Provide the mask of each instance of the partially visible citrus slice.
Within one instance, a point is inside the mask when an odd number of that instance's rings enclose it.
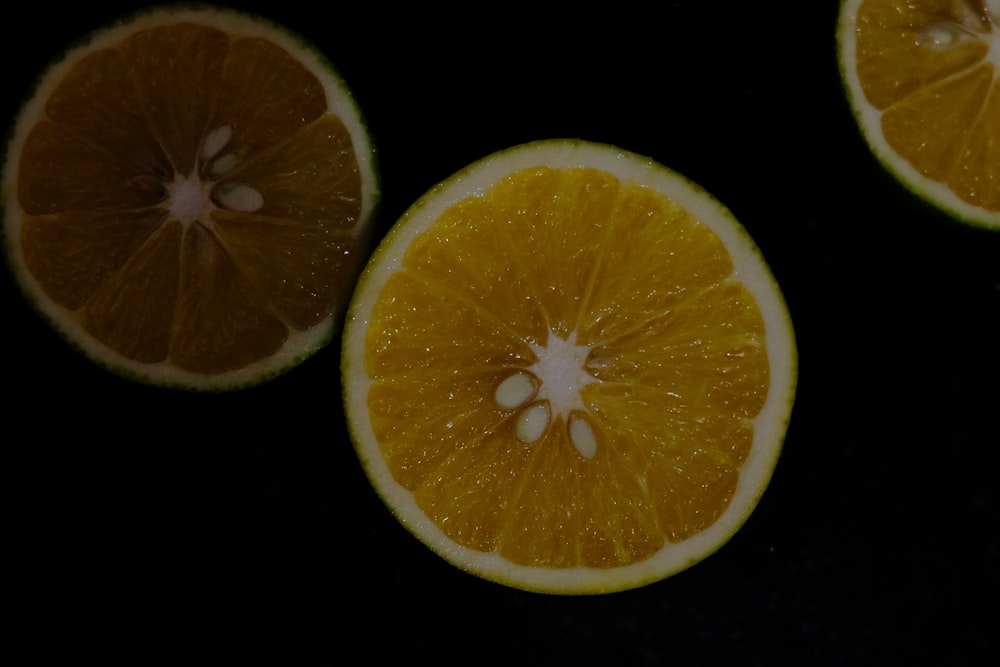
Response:
[[[927,201],[960,220],[987,228],[1000,229],[1000,0],[844,0],[841,9],[838,37],[841,72],[856,119],[876,157],[906,186]]]
[[[373,486],[402,523],[433,550],[463,570],[519,588],[556,593],[600,593],[630,588],[666,577],[713,553],[742,525],[768,484],[783,441],[793,401],[797,367],[793,330],[779,287],[751,238],[720,203],[687,180],[648,159],[606,145],[554,139],[512,148],[477,162],[430,191],[404,214],[377,248],[360,279],[345,322],[342,360],[346,409],[356,449]]]
[[[316,52],[285,30],[261,19],[227,11],[152,9],[127,22],[100,31],[48,70],[17,120],[3,170],[4,232],[7,257],[27,297],[68,339],[99,364],[141,381],[199,389],[226,389],[258,383],[296,364],[330,339],[367,255],[368,231],[378,194],[373,152],[360,114],[345,84]]]

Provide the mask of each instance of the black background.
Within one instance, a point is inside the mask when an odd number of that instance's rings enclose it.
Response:
[[[772,3],[677,1],[652,4],[495,3],[479,8],[280,2],[244,5],[298,32],[327,55],[352,87],[378,145],[383,189],[381,232],[434,183],[495,150],[536,139],[570,136],[610,143],[654,158],[699,183],[729,207],[754,237],[784,290],[796,329],[801,362],[798,395],[784,451],[770,487],[745,527],[718,553],[686,572],[638,590],[595,597],[558,597],[521,592],[466,575],[426,550],[391,517],[367,483],[345,432],[335,344],[290,373],[256,389],[221,395],[188,394],[140,386],[107,374],[79,356],[36,317],[7,278],[2,284],[6,362],[4,412],[4,605],[9,615],[4,652],[28,651],[7,664],[52,664],[52,658],[95,658],[106,664],[330,665],[367,663],[400,655],[407,661],[542,664],[906,664],[920,657],[958,665],[994,664],[1000,653],[1000,509],[998,411],[1000,404],[1000,234],[958,225],[933,213],[893,182],[869,155],[846,106],[835,63],[836,0]],[[39,74],[58,51],[135,5],[99,2],[73,5],[27,4],[6,15],[4,116],[9,120]]]

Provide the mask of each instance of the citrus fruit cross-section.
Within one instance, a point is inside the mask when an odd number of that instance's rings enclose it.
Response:
[[[408,210],[377,247],[360,278],[345,323],[342,357],[346,410],[358,455],[375,489],[402,524],[438,554],[464,570],[517,588],[552,593],[603,593],[639,586],[683,569],[719,548],[744,523],[769,481],[783,441],[794,397],[797,365],[792,325],[781,292],[752,239],[720,203],[684,178],[650,160],[610,146],[571,140],[548,140],[511,148],[477,162],[430,191]]]
[[[373,153],[358,107],[341,79],[317,53],[290,32],[262,19],[224,10],[169,10],[156,7],[96,33],[45,72],[15,123],[3,170],[5,252],[13,272],[29,301],[71,342],[97,363],[128,377],[154,384],[209,390],[231,389],[256,384],[292,367],[331,339],[368,252],[370,222],[379,195]]]
[[[959,221],[1000,231],[1000,0],[845,0],[841,7],[838,40],[841,73],[855,117],[870,148],[882,164],[911,191]]]

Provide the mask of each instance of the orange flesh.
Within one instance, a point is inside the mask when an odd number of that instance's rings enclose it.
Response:
[[[280,349],[291,333],[320,323],[341,305],[359,264],[353,232],[361,211],[361,179],[349,133],[337,117],[327,112],[325,92],[316,77],[280,47],[260,38],[234,38],[215,28],[182,23],[136,32],[114,48],[101,49],[81,59],[57,86],[45,107],[45,115],[29,133],[19,163],[18,201],[25,214],[20,240],[26,265],[50,298],[67,309],[98,340],[128,358],[147,363],[168,362],[196,373],[217,373],[238,369]],[[171,212],[171,187],[179,178],[206,186],[210,201],[198,219],[180,221]],[[263,199],[252,212],[231,206],[224,193],[235,184],[247,185]],[[207,156],[206,137],[226,125],[233,131],[226,144]]]
[[[413,492],[418,505],[454,542],[525,565],[615,567],[646,559],[670,542],[686,539],[712,524],[728,506],[753,439],[753,422],[768,392],[769,374],[762,319],[750,291],[731,278],[731,258],[715,234],[666,197],[596,170],[537,168],[510,175],[480,197],[471,197],[453,206],[411,245],[401,270],[383,287],[368,327],[366,369],[373,382],[367,399],[375,435],[396,482]],[[594,381],[580,390],[583,408],[566,415],[554,410],[542,437],[529,444],[518,438],[516,422],[525,407],[503,408],[494,396],[497,386],[516,369],[530,370],[551,332],[590,349],[583,367]],[[580,454],[567,427],[567,419],[583,419],[597,443],[593,459]]]
[[[1000,48],[997,35],[1000,27],[988,19],[979,3],[960,0],[870,0],[861,4],[857,19],[857,69],[864,94],[874,107],[882,112],[882,130],[889,145],[926,177],[946,183],[961,199],[991,211],[1000,211],[1000,79],[990,51]]]

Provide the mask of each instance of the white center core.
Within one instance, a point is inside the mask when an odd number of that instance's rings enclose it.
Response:
[[[202,218],[207,208],[211,206],[209,194],[210,190],[209,185],[201,181],[196,174],[186,179],[176,173],[174,182],[168,185],[168,208],[172,216],[186,225]]]
[[[584,410],[584,405],[579,393],[583,387],[598,380],[583,369],[592,347],[576,345],[576,332],[571,333],[569,337],[564,339],[550,331],[546,346],[532,346],[538,361],[527,369],[541,381],[538,398],[550,401],[554,415],[568,416],[572,410]]]
[[[562,416],[568,431],[569,440],[583,457],[590,459],[596,456],[598,441],[587,410],[580,395],[581,390],[589,384],[600,381],[584,369],[592,346],[576,345],[576,332],[564,339],[550,331],[545,345],[531,345],[538,361],[525,369],[515,371],[497,385],[493,397],[501,409],[516,411],[515,434],[522,443],[531,444],[541,439],[556,418]]]

